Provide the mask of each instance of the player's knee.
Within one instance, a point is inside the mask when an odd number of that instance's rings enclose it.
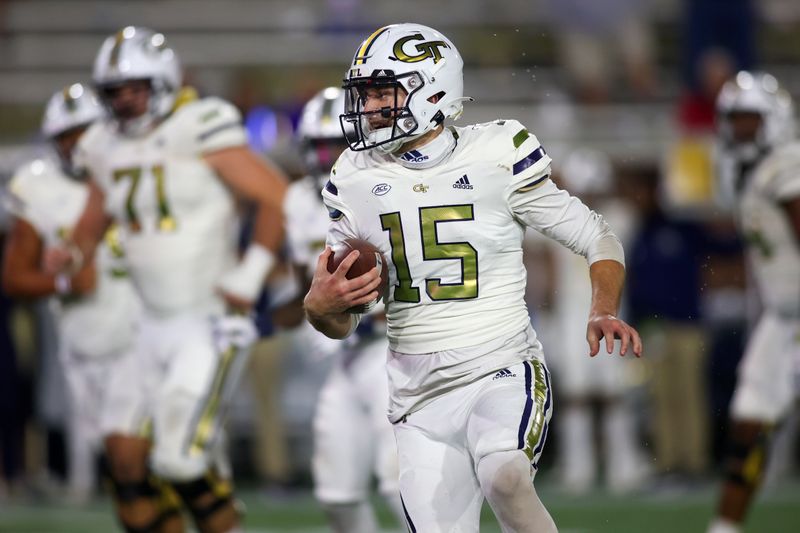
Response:
[[[519,494],[532,485],[530,465],[524,453],[517,451],[501,452],[489,454],[481,459],[478,465],[478,477],[482,488],[487,497],[504,499],[511,498]]]
[[[147,456],[149,444],[143,439],[130,439],[126,440],[120,439],[107,439],[105,445],[105,454],[104,458],[110,475],[115,481],[128,482],[144,479],[148,474]]]

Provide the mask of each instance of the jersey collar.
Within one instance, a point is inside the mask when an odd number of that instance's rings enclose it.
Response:
[[[433,167],[441,162],[452,153],[456,146],[456,138],[450,130],[445,128],[439,135],[425,145],[403,153],[394,154],[390,154],[389,157],[404,167],[410,169],[425,169]]]

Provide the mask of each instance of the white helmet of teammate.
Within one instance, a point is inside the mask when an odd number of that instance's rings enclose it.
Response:
[[[87,126],[104,115],[104,111],[95,94],[90,88],[79,83],[75,83],[66,87],[52,95],[47,104],[44,115],[41,128],[44,136],[51,140],[61,134],[73,129]]]
[[[793,102],[788,92],[781,87],[774,76],[764,73],[741,71],[732,79],[725,83],[717,99],[716,105],[718,121],[718,132],[723,145],[722,149],[741,162],[753,162],[769,150],[794,138],[795,130]],[[751,141],[742,142],[735,139],[730,117],[736,112],[743,113],[755,113],[761,116],[761,123],[755,138]]]
[[[93,70],[93,81],[102,99],[104,88],[112,88],[132,80],[149,80],[151,92],[148,112],[142,117],[125,126],[126,132],[139,133],[150,127],[156,119],[162,117],[171,112],[182,83],[182,76],[180,63],[176,53],[167,44],[164,35],[143,27],[127,26],[105,40],[96,57]]]
[[[420,24],[402,23],[383,27],[375,31],[358,47],[344,81],[345,97],[345,112],[341,117],[342,125],[352,124],[355,130],[356,139],[349,143],[352,150],[377,148],[386,153],[395,151],[404,143],[434,129],[447,118],[457,119],[463,111],[463,101],[471,99],[463,97],[463,60],[453,43],[438,31]],[[395,106],[372,112],[393,119],[391,126],[372,129],[365,111],[363,94],[367,88],[393,87],[395,91]],[[404,89],[407,94],[405,102],[398,101],[398,88]]]
[[[337,87],[327,87],[319,92],[307,102],[302,111],[297,133],[299,139],[304,160],[308,171],[314,175],[323,176],[327,179],[327,175],[343,149],[347,147],[347,140],[344,135],[345,131],[348,138],[354,138],[353,127],[348,123],[344,123],[344,132],[339,117],[344,111],[345,92]]]

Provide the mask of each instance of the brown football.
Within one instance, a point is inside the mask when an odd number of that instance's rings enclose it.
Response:
[[[379,297],[374,302],[350,308],[348,312],[362,314],[370,310],[385,293],[388,287],[388,265],[380,250],[367,240],[349,238],[338,244],[334,249],[328,260],[327,269],[331,273],[335,271],[351,251],[357,250],[361,253],[352,265],[346,275],[347,279],[352,279],[366,273],[380,263],[381,284],[378,289]]]

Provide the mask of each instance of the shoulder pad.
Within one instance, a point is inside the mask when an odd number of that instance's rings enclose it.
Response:
[[[240,113],[237,108],[230,103],[222,99],[214,97],[209,97],[189,102],[177,109],[175,113],[175,120],[180,120],[182,131],[195,142],[199,151],[205,153],[229,147],[246,144],[247,140]]]

